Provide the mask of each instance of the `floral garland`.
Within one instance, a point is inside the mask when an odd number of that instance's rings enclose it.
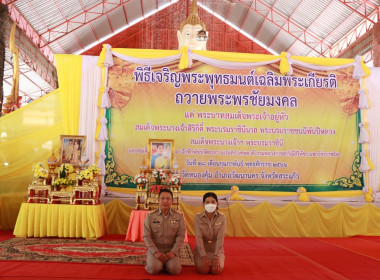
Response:
[[[32,169],[35,178],[47,178],[48,176],[48,170],[45,165],[41,162],[37,163],[38,164],[33,165]]]

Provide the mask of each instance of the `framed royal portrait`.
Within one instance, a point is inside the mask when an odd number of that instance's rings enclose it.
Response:
[[[79,166],[81,159],[85,152],[86,138],[86,136],[70,135],[61,135],[60,138],[60,149],[59,158],[60,164],[66,163],[70,163],[74,166]]]
[[[149,139],[148,150],[148,161],[147,165],[149,170],[152,170],[160,168],[166,171],[170,171],[173,165],[174,157],[174,139]]]

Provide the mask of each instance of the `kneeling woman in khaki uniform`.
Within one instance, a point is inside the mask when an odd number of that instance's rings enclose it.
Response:
[[[225,259],[223,246],[226,226],[226,219],[224,215],[218,211],[218,199],[215,193],[209,192],[203,196],[203,204],[205,211],[202,212],[195,215],[194,220],[194,226],[196,242],[196,245],[194,249],[194,259],[198,272],[205,274],[210,272],[214,274],[221,273],[224,267],[224,261]]]

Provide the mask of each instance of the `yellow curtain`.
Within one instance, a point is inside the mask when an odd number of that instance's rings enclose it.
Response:
[[[227,224],[227,228],[226,235],[238,237],[347,237],[357,235],[380,235],[380,225],[378,221],[380,218],[380,208],[370,204],[359,207],[353,207],[341,202],[330,208],[326,208],[318,203],[312,203],[304,206],[293,202],[288,203],[283,206],[275,206],[268,202],[263,202],[253,207],[248,207],[240,203],[235,203],[226,208],[221,208],[220,211],[226,216]],[[193,220],[195,214],[203,210],[202,206],[197,207],[191,206],[185,203],[181,203],[181,208],[185,215],[187,230],[189,235],[194,235]]]
[[[103,204],[97,205],[82,205],[54,204],[26,203],[22,203],[14,230],[14,235],[17,237],[54,237],[52,236],[75,238],[98,238],[107,234],[108,234],[107,222],[106,218],[105,209]]]
[[[59,87],[61,94],[61,100],[64,123],[64,134],[71,135],[78,135],[79,123],[80,100],[81,84],[82,62],[82,56],[76,55],[57,54],[54,56],[57,67],[58,81]]]
[[[354,207],[344,203],[337,204],[332,207],[325,207],[318,203],[313,203],[301,204],[292,202],[284,204],[283,206],[276,206],[268,202],[256,202],[255,206],[247,206],[240,202],[236,202],[226,207],[218,209],[226,216],[227,224],[226,236],[234,237],[347,237],[357,235],[380,235],[380,208],[370,204],[366,204],[360,207]],[[114,199],[105,205],[105,210],[108,223],[109,234],[118,234],[125,235],[127,231],[130,215],[133,208],[124,204],[120,199]],[[13,211],[8,210],[5,212],[1,206],[0,225],[0,229],[4,229],[9,230],[13,228],[20,204],[21,199],[13,197],[11,202],[8,197],[0,196],[0,204],[13,204]],[[191,206],[185,203],[181,202],[181,209],[184,213],[186,224],[188,235],[194,235],[193,221],[195,214],[203,211],[200,198],[199,206]],[[12,219],[6,219],[11,213]]]
[[[13,230],[17,219],[17,217],[21,204],[24,200],[25,192],[23,192],[18,195],[12,194],[0,194],[0,230]]]
[[[330,198],[334,199],[335,198],[341,198],[356,197],[364,195],[362,190],[355,190],[353,191],[336,191],[330,192],[332,191],[322,192],[309,192],[307,193],[309,196]],[[239,191],[238,193],[241,195],[245,195],[255,197],[266,197],[269,201],[273,197],[280,197],[297,196],[300,194],[296,192],[289,192],[267,191]],[[136,194],[136,189],[126,188],[107,187],[107,190],[118,193],[132,194]],[[200,191],[196,190],[191,190],[189,191],[181,191],[181,195],[192,196],[198,196],[200,200],[205,193],[204,189]],[[213,192],[218,196],[233,195],[235,192],[232,190],[214,190]]]
[[[15,111],[10,114],[0,118],[0,194],[18,193],[22,192],[25,196],[28,186],[32,180],[32,166],[39,161],[46,163],[53,150],[58,158],[58,152],[60,137],[63,132],[63,124],[59,91],[56,90]]]
[[[134,208],[126,205],[121,200],[117,199],[113,199],[113,200],[106,204],[105,205],[106,215],[107,217],[109,233],[112,234],[120,234],[122,235],[127,233],[128,225],[129,220],[131,212]]]
[[[13,59],[14,63],[13,70],[12,85],[11,96],[15,99],[12,101],[17,104],[19,92],[19,53],[18,49],[15,44],[15,37],[16,23],[14,23],[11,30],[10,40],[9,47],[11,54],[13,54]]]
[[[318,203],[311,203],[303,204],[291,202],[287,203],[282,206],[276,206],[268,202],[256,202],[255,206],[247,206],[239,202],[228,205],[230,206],[218,209],[226,216],[227,226],[226,236],[234,237],[347,237],[357,235],[380,235],[380,208],[370,204],[366,204],[360,207],[354,207],[344,203],[339,203],[331,207],[325,207]],[[131,211],[133,208],[126,205],[119,199],[114,199],[105,205],[110,234],[126,234]],[[194,206],[181,202],[180,206],[184,214],[186,223],[187,231],[189,235],[194,235],[194,231],[193,222],[195,214],[204,210],[201,204],[202,198],[199,198],[199,206]]]

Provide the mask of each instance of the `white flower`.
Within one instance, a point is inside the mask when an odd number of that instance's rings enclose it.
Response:
[[[167,176],[164,170],[160,169],[156,169],[152,171],[152,174],[154,178],[158,178],[162,180],[166,179],[167,177]]]
[[[173,174],[171,178],[170,179],[170,183],[174,185],[181,185],[182,183],[182,179],[179,174]]]
[[[148,182],[148,178],[143,174],[139,174],[135,176],[135,183],[138,184],[144,184]]]
[[[42,162],[38,162],[40,163],[35,164],[32,169],[35,178],[47,178],[48,176],[48,171],[44,164]]]

